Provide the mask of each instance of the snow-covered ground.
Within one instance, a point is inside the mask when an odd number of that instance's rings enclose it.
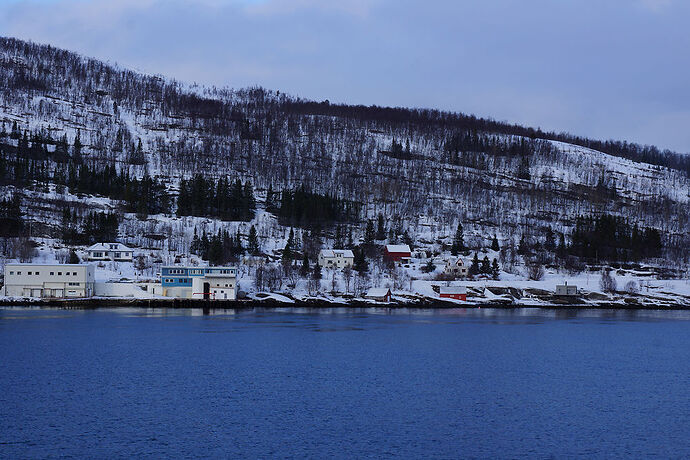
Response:
[[[256,267],[249,264],[239,264],[238,287],[251,300],[269,300],[287,304],[302,300],[312,303],[337,304],[355,300],[363,302],[363,293],[370,287],[390,287],[394,295],[394,301],[405,303],[438,301],[445,305],[490,304],[502,303],[518,306],[544,306],[553,303],[551,295],[558,284],[567,283],[578,287],[581,301],[595,305],[599,303],[618,303],[622,305],[666,306],[673,305],[690,306],[690,279],[657,279],[652,268],[637,270],[615,270],[611,272],[619,288],[616,293],[603,293],[600,287],[600,273],[586,271],[574,274],[547,268],[542,280],[529,280],[519,267],[515,274],[501,271],[498,280],[483,278],[477,279],[439,280],[438,275],[444,268],[439,265],[433,273],[423,273],[421,269],[427,263],[426,259],[413,259],[410,263],[392,270],[372,264],[366,278],[359,278],[354,271],[348,287],[342,271],[329,269],[322,270],[322,278],[318,283],[298,276],[286,276],[274,291],[258,290],[255,284]],[[96,266],[96,297],[147,299],[156,297],[145,289],[146,284],[159,282],[159,264],[138,271],[132,262],[93,262]],[[39,245],[33,263],[59,263],[58,254],[67,250],[54,240],[38,239]],[[467,302],[439,298],[438,289],[442,286],[463,286],[467,288]],[[170,260],[175,257],[163,250],[142,250],[155,259]],[[180,260],[181,264],[206,264],[195,256]],[[488,250],[489,259],[497,257],[497,253]],[[630,284],[635,286],[637,292],[627,292]],[[85,250],[76,251],[81,258],[85,257]],[[4,260],[3,264],[13,260]],[[443,255],[435,259],[443,259]]]

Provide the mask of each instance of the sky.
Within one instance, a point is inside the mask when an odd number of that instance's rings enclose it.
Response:
[[[308,99],[357,104],[437,108],[601,139],[620,139],[690,153],[690,0],[157,0],[0,0],[0,34],[61,47],[140,71],[208,85],[242,87],[258,85]]]

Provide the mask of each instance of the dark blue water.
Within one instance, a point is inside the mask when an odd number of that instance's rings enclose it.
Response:
[[[81,311],[0,309],[0,458],[67,456],[98,458],[129,457],[349,457],[588,457],[638,457],[679,458],[690,456],[690,315],[682,313],[627,313],[464,310],[445,312],[325,311],[262,311],[195,316],[189,311]]]

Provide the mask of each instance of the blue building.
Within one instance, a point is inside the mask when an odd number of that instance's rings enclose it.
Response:
[[[199,267],[167,266],[161,268],[161,285],[164,296],[183,298],[193,298],[213,300],[235,300],[237,288],[237,269],[233,267]]]

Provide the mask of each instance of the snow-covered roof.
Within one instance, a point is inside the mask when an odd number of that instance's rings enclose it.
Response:
[[[405,245],[386,245],[386,250],[390,253],[402,253],[404,252],[411,253],[411,249],[410,249],[409,245],[403,244]]]
[[[370,288],[367,293],[365,297],[385,297],[390,292],[390,288]]]
[[[447,264],[457,266],[464,266],[464,263],[462,259],[460,258],[450,258],[452,259],[448,259]]]
[[[440,289],[440,294],[466,294],[467,291],[465,286],[441,286]]]
[[[8,267],[12,266],[13,267],[20,266],[24,267],[28,266],[43,267],[54,267],[58,266],[63,267],[61,266],[72,267],[92,266],[95,264],[87,263],[72,264],[52,263],[8,263],[4,266]]]
[[[132,251],[132,249],[120,243],[97,243],[87,248],[87,251]],[[110,247],[114,245],[116,247]]]
[[[349,258],[354,258],[354,254],[351,250],[335,249],[324,249],[320,251],[320,255],[324,257],[335,257],[337,253],[338,254],[342,254],[342,257]]]

